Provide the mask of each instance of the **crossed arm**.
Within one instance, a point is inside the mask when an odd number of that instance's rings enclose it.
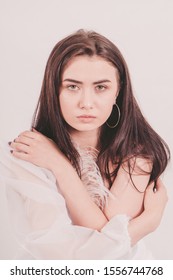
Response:
[[[16,157],[30,162],[41,167],[49,169],[56,177],[60,190],[65,199],[69,213],[74,224],[98,230],[101,230],[108,221],[115,215],[124,211],[133,217],[129,223],[128,229],[131,239],[132,245],[149,233],[157,228],[161,220],[167,200],[167,196],[165,188],[160,180],[157,183],[157,192],[153,193],[153,186],[151,185],[146,189],[145,194],[141,195],[139,200],[142,201],[143,206],[142,213],[137,213],[138,209],[133,209],[132,213],[128,212],[130,209],[122,209],[110,200],[108,206],[108,207],[103,210],[103,213],[91,199],[82,182],[74,169],[70,163],[58,149],[54,142],[36,131],[28,131],[24,132],[10,144],[12,148],[12,154]],[[112,192],[118,189],[117,186],[120,186],[120,182],[116,181],[112,187]],[[132,196],[133,198],[127,205],[133,205],[137,200],[136,196]],[[143,185],[145,180],[148,180],[147,177],[140,177]],[[132,193],[134,191],[132,187],[131,189]],[[121,179],[123,176],[119,176]]]

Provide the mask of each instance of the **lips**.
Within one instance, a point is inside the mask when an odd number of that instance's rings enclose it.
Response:
[[[83,124],[85,123],[88,124],[86,123],[91,123],[97,118],[95,116],[91,115],[81,115],[77,117],[79,121],[83,123]]]
[[[85,119],[93,118],[97,118],[95,116],[89,115],[82,115],[77,117],[78,118],[87,118]]]

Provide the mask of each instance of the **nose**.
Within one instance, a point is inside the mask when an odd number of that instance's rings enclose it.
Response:
[[[83,90],[80,97],[79,105],[81,109],[92,109],[93,107],[93,94],[91,90],[87,89],[88,90]]]

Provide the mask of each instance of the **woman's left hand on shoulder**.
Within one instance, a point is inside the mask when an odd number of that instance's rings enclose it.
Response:
[[[25,131],[20,134],[13,142],[9,142],[9,144],[12,149],[11,151],[14,157],[30,162],[38,166],[52,170],[53,166],[59,162],[57,161],[61,159],[59,158],[65,158],[63,154],[60,151],[55,143],[50,139],[34,129],[31,131]]]

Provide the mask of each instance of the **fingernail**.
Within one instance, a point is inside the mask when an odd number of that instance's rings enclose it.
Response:
[[[8,143],[10,146],[12,142],[8,142]]]
[[[157,192],[157,188],[155,186],[153,189],[154,194],[155,193]]]
[[[13,153],[13,150],[10,150],[10,153]]]

